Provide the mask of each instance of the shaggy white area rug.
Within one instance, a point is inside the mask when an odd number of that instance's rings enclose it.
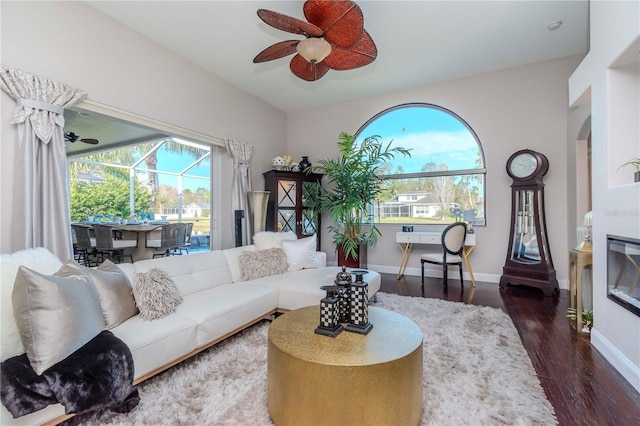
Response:
[[[415,321],[424,332],[423,425],[546,425],[557,424],[553,407],[547,399],[511,319],[502,310],[445,301],[378,293],[378,302],[375,306],[395,311]],[[263,321],[167,371],[139,385],[141,404],[128,414],[103,413],[99,416],[78,419],[82,424],[103,425],[270,425],[266,402],[267,321]]]

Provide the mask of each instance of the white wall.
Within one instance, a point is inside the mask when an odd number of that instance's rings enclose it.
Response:
[[[269,164],[274,153],[285,151],[286,117],[284,113],[183,59],[80,2],[2,2],[1,27],[2,64],[63,82],[87,91],[89,99],[100,103],[215,137],[227,136],[252,144],[256,147],[252,164],[259,169],[253,174],[254,187],[263,188],[262,165]],[[0,251],[5,252],[15,250],[6,231],[10,224],[10,203],[13,175],[13,155],[12,142],[15,138],[14,126],[9,123],[15,104],[3,91],[2,96],[1,133],[0,151],[2,171],[0,219],[1,226]],[[225,152],[223,156],[222,185],[222,214],[220,230],[222,234],[222,247],[233,246],[232,227],[223,225],[231,223],[230,195],[232,163]]]
[[[487,170],[486,209],[487,227],[476,227],[478,245],[470,256],[476,278],[483,281],[498,282],[505,262],[509,235],[511,180],[506,173],[505,166],[508,157],[517,150],[528,148],[542,152],[549,158],[550,168],[545,180],[545,193],[550,247],[555,267],[562,285],[567,287],[568,249],[575,246],[574,239],[567,241],[567,199],[571,197],[567,190],[567,121],[569,112],[567,80],[583,57],[575,56],[496,72],[395,93],[298,113],[289,114],[287,128],[288,153],[294,156],[309,155],[311,161],[338,155],[336,145],[338,135],[342,130],[353,134],[366,121],[377,113],[395,105],[411,102],[425,102],[439,105],[458,113],[476,132],[484,148]],[[375,247],[368,249],[368,264],[383,272],[397,272],[402,255],[395,242],[395,234],[401,227],[396,225],[384,225],[380,227],[383,234]],[[407,274],[419,274],[419,255],[428,247],[415,245],[409,263]],[[333,249],[330,235],[324,234],[322,243],[324,250],[331,253]]]
[[[591,338],[592,343],[620,372],[636,389],[640,392],[640,318],[606,298],[607,267],[606,254],[607,234],[623,236],[640,239],[640,183],[633,183],[633,167],[617,171],[618,165],[631,158],[640,156],[639,112],[640,106],[640,59],[637,54],[640,49],[640,2],[598,2],[591,2],[591,50],[570,79],[570,101],[574,106],[590,102],[592,113],[593,236],[594,310],[594,327]],[[626,52],[630,55],[623,61],[619,57]],[[620,71],[621,61],[630,64]],[[619,71],[611,71],[612,66]],[[627,88],[619,88],[620,83]]]

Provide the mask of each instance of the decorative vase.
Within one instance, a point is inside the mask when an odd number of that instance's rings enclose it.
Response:
[[[248,202],[251,221],[251,235],[255,235],[256,233],[264,231],[266,227],[266,220],[267,208],[270,192],[268,191],[249,191],[247,194],[248,198]]]
[[[640,170],[634,173],[634,182],[640,182]]]
[[[306,169],[312,166],[311,162],[308,160],[308,156],[303,156],[302,159],[299,164],[299,168],[301,172],[306,172]]]

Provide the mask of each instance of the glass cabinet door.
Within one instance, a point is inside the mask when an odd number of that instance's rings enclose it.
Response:
[[[516,212],[514,228],[514,234],[511,252],[511,259],[520,263],[539,263],[541,259],[538,243],[534,210],[534,190],[520,190],[515,193],[515,206]]]
[[[317,211],[313,208],[314,202],[318,196],[322,175],[318,174],[273,170],[264,173],[265,183],[265,190],[270,192],[267,211],[266,228],[269,231],[286,232],[290,231],[295,233],[299,238],[315,234],[318,238],[318,247],[320,247],[320,239],[321,219]]]

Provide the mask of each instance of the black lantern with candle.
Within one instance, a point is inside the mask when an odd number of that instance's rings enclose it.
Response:
[[[374,326],[368,321],[368,283],[363,281],[363,275],[369,271],[357,270],[359,271],[352,271],[356,276],[355,282],[352,283],[350,287],[350,308],[349,323],[346,327],[347,331],[363,334],[368,334]]]
[[[338,295],[339,291],[339,286],[326,286],[321,289],[326,290],[327,294],[320,302],[320,325],[315,329],[315,333],[332,337],[335,337],[344,329],[340,322],[340,299]]]

